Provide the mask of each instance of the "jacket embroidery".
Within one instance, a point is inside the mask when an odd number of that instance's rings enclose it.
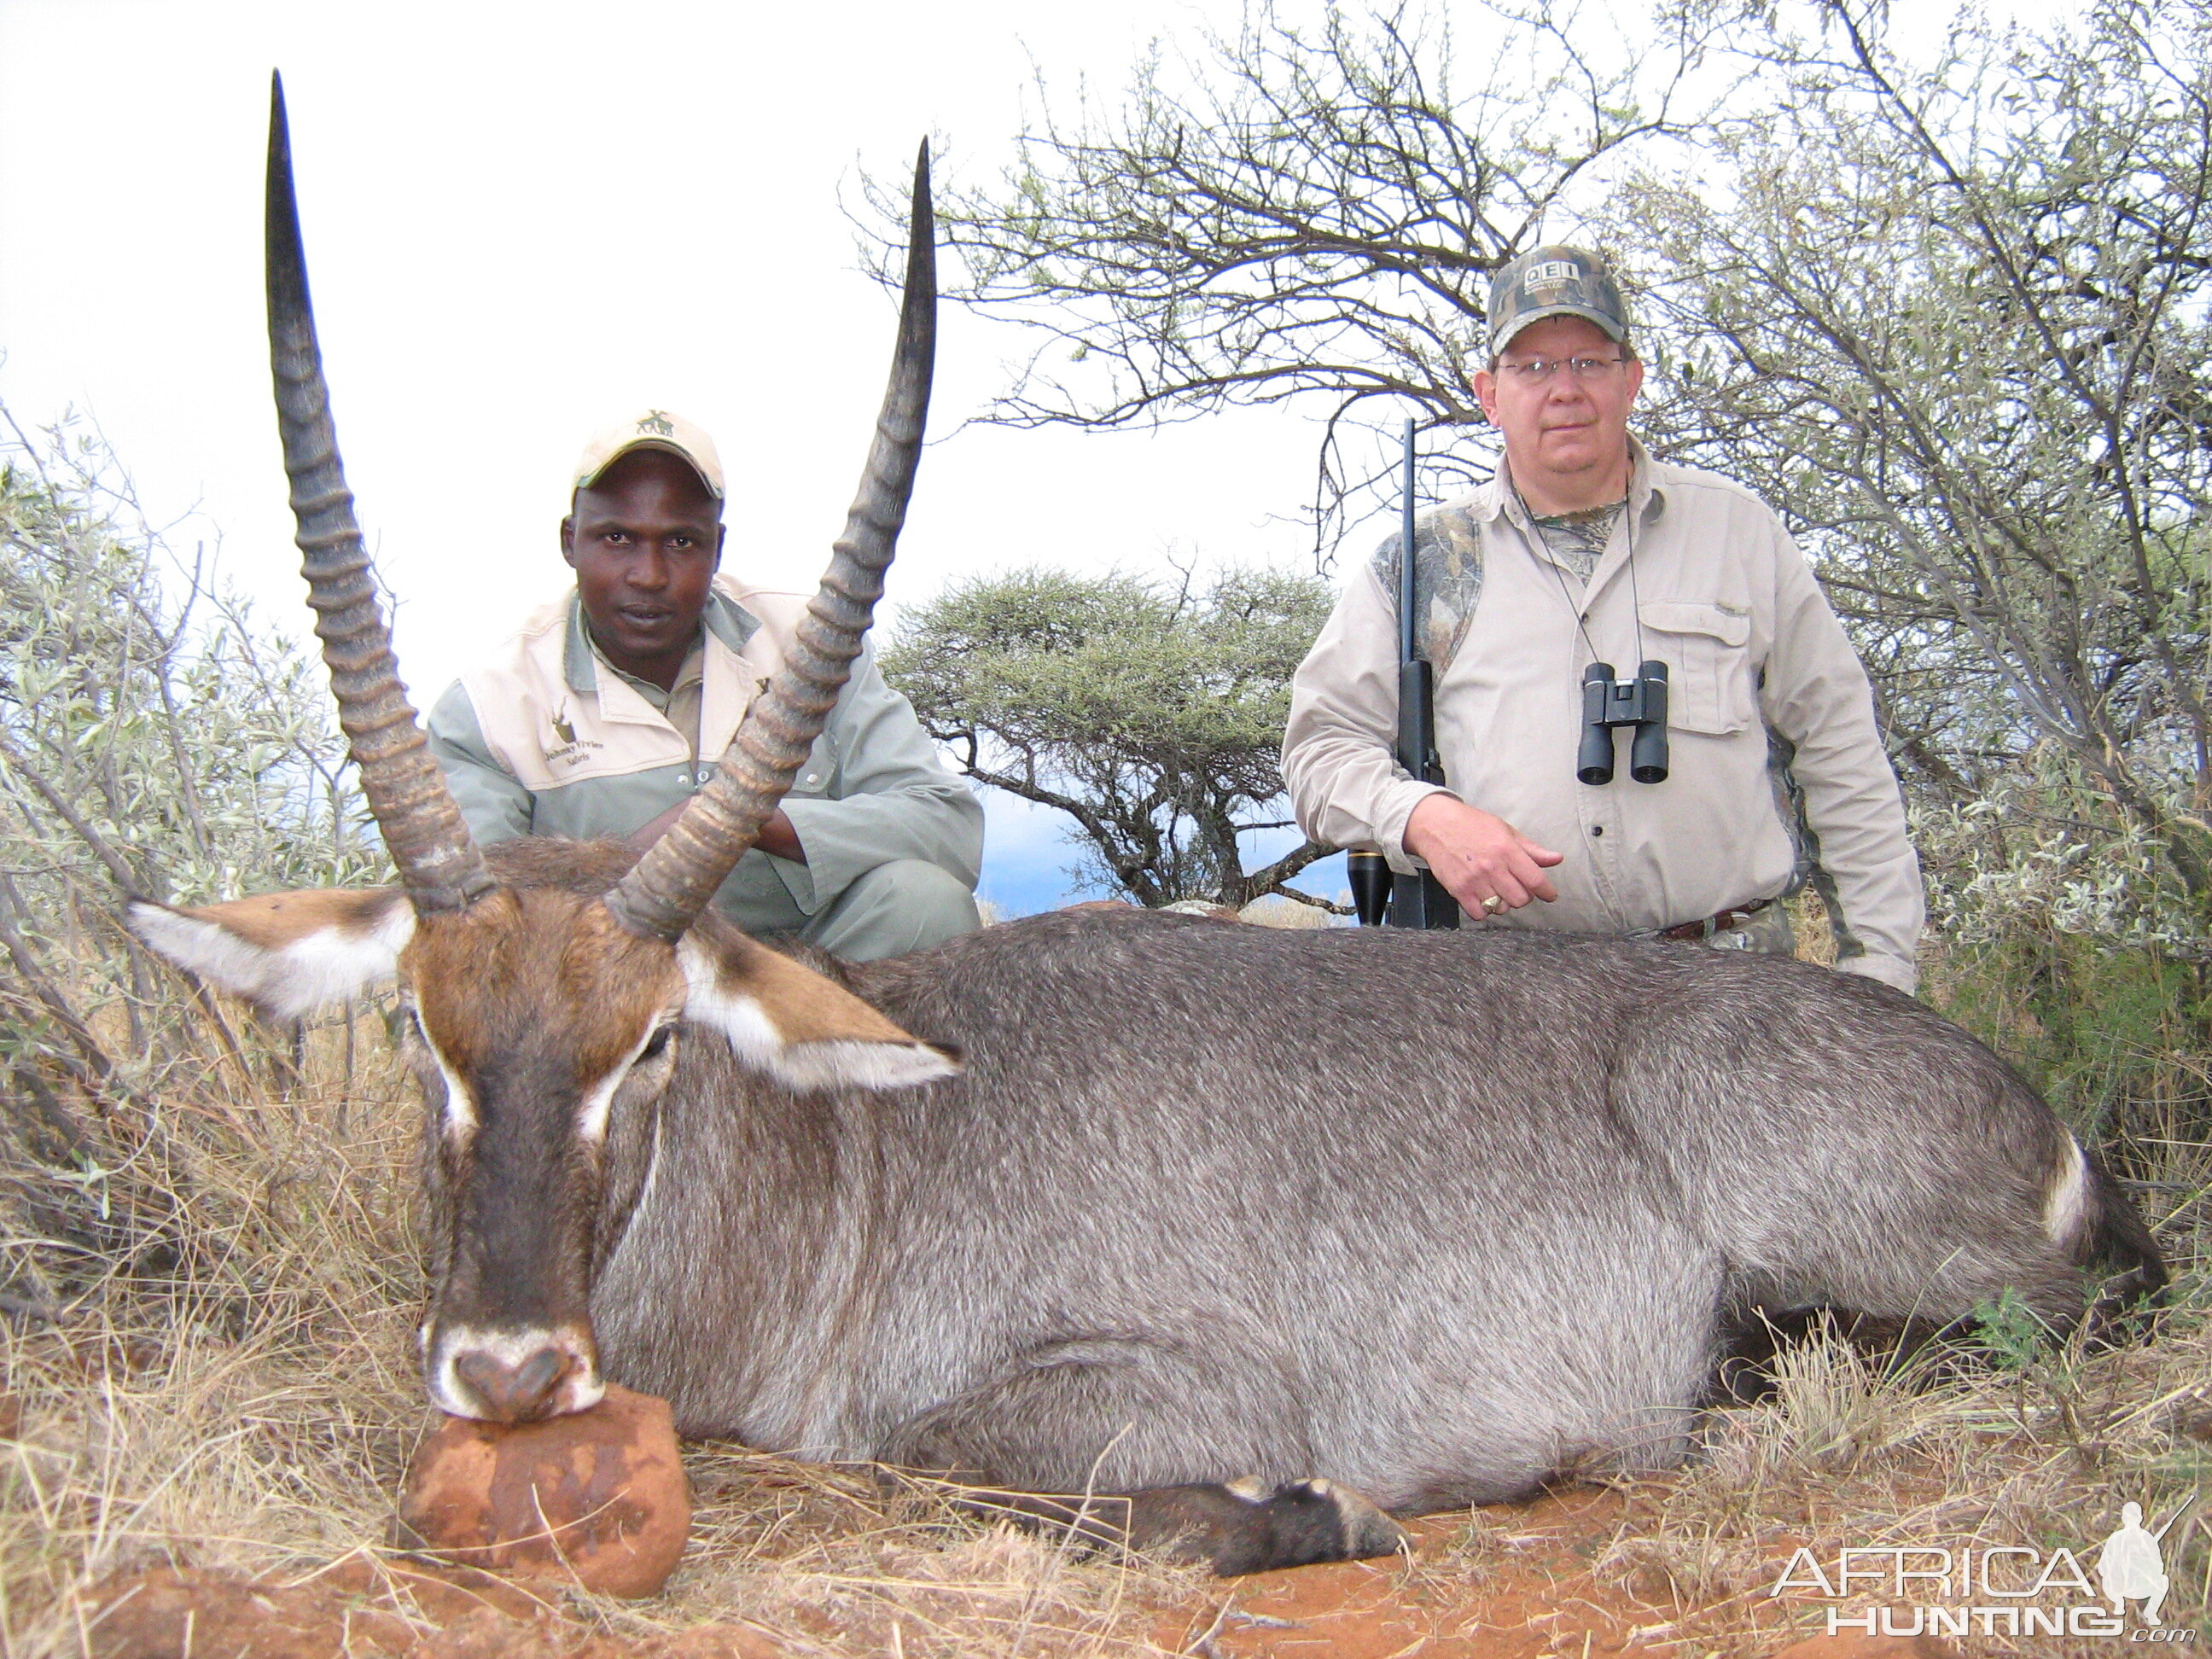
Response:
[[[564,702],[549,719],[556,742],[553,747],[541,746],[542,760],[549,769],[571,769],[585,762],[592,751],[603,750],[605,744],[592,739],[579,739],[573,721],[568,718],[568,705]]]

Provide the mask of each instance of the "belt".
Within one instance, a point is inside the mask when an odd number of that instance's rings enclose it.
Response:
[[[1656,937],[1671,940],[1699,940],[1708,939],[1716,933],[1735,930],[1774,902],[1770,899],[1719,912],[1711,917],[1658,930]]]

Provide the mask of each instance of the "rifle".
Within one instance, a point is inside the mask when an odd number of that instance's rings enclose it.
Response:
[[[1433,665],[1419,654],[1415,545],[1415,421],[1408,417],[1404,427],[1401,523],[1398,605],[1400,660],[1396,759],[1412,777],[1438,785],[1446,781],[1436,749]],[[1347,855],[1347,872],[1361,926],[1380,925],[1385,918],[1394,927],[1428,929],[1458,928],[1462,915],[1457,902],[1432,872],[1425,869],[1416,876],[1396,877],[1380,852],[1355,850]]]

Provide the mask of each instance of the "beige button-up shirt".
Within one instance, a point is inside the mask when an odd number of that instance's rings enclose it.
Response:
[[[1501,474],[1456,503],[1477,529],[1483,576],[1474,614],[1437,684],[1437,735],[1449,791],[1565,857],[1548,875],[1560,893],[1484,925],[1620,933],[1671,927],[1786,892],[1797,875],[1798,848],[1769,731],[1787,742],[1820,864],[1833,878],[1844,919],[1838,965],[1912,990],[1924,898],[1897,780],[1878,737],[1867,676],[1802,555],[1764,502],[1718,475],[1656,463],[1637,445],[1628,507],[1586,586],[1554,557]],[[1419,868],[1402,846],[1407,817],[1431,789],[1395,764],[1397,605],[1376,562],[1357,570],[1294,681],[1281,769],[1305,833],[1330,845],[1379,847],[1400,870]],[[1613,783],[1588,787],[1575,777],[1584,666],[1602,659],[1627,678],[1644,656],[1669,669],[1670,775],[1656,786],[1631,781],[1624,728]]]

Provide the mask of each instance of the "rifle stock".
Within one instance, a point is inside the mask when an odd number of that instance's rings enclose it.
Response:
[[[1399,680],[1397,759],[1410,775],[1426,782],[1442,784],[1445,779],[1435,744],[1433,665],[1416,655],[1409,655],[1401,661]],[[1456,901],[1433,873],[1425,869],[1417,875],[1394,875],[1389,890],[1389,925],[1421,929],[1457,928],[1462,915]],[[1410,534],[1406,564],[1412,566]]]

